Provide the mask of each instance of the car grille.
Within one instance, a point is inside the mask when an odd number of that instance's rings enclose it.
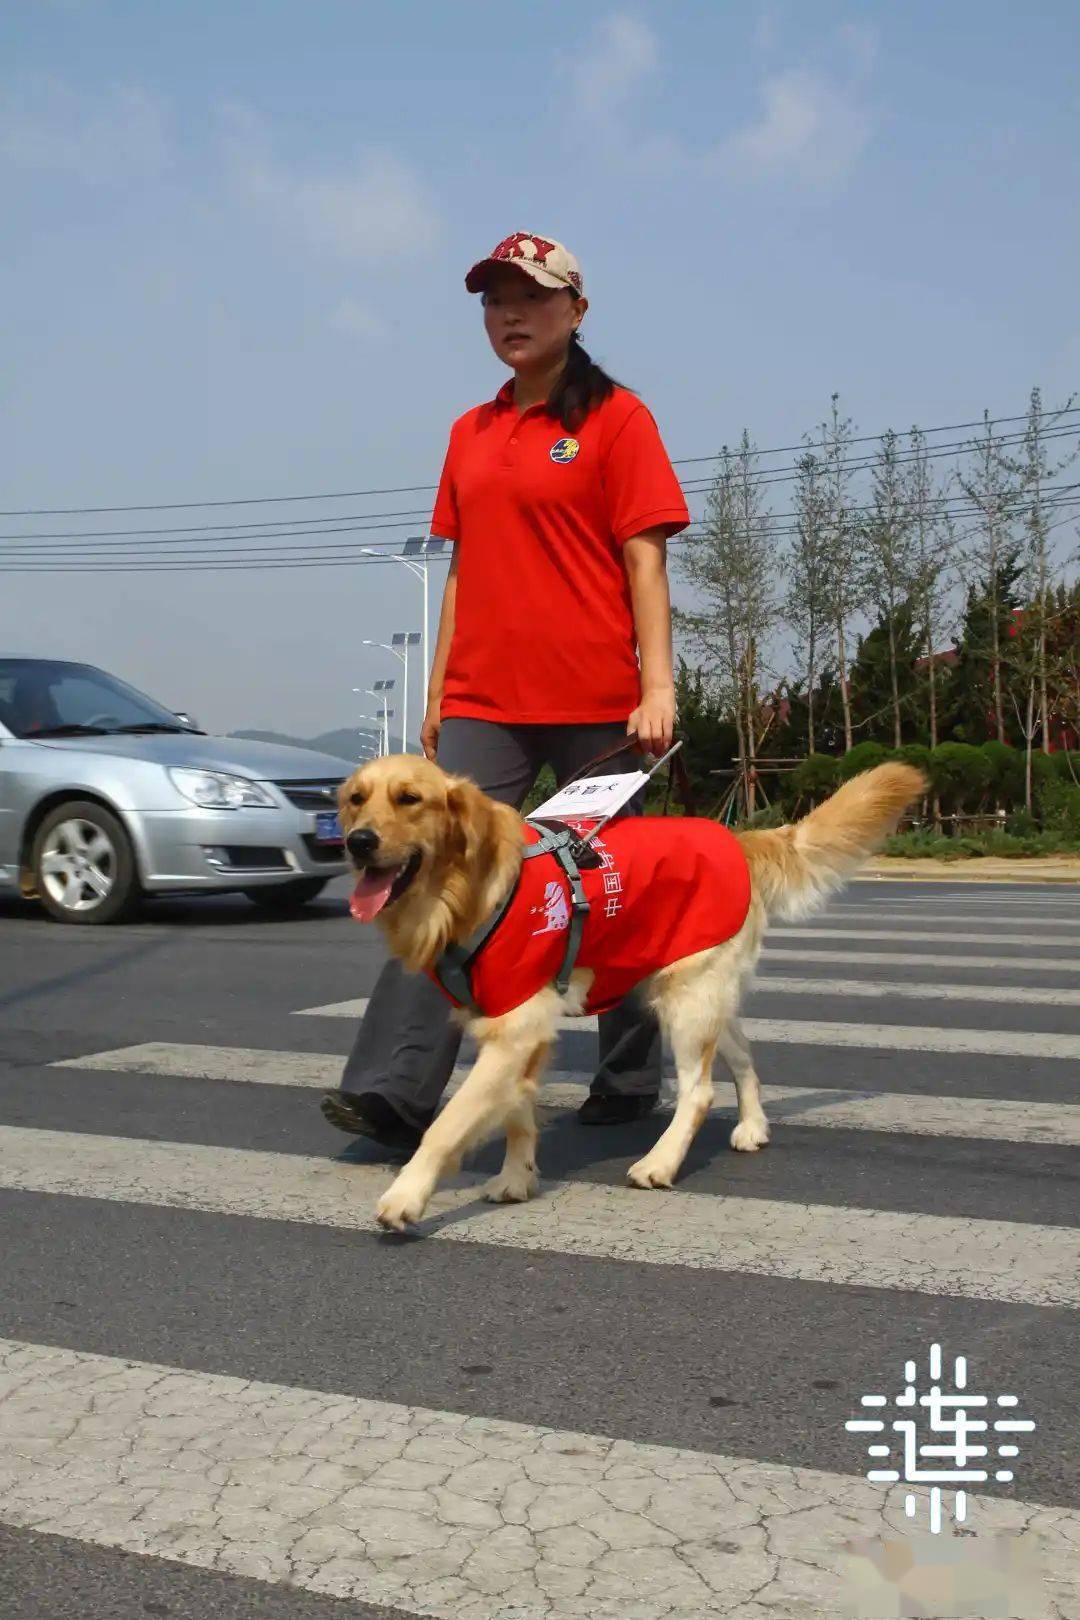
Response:
[[[307,811],[332,811],[337,809],[337,792],[343,777],[330,779],[294,779],[275,783],[294,806]]]

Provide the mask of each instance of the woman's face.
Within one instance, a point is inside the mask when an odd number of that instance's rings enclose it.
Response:
[[[485,330],[498,358],[515,371],[540,371],[562,364],[571,338],[587,308],[587,300],[575,298],[567,289],[546,289],[526,273],[508,266],[498,266],[492,269],[483,297]]]

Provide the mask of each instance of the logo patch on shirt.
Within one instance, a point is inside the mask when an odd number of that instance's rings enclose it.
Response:
[[[549,452],[550,459],[556,463],[565,463],[572,462],[578,454],[580,449],[579,441],[571,437],[564,437],[556,441],[552,446]]]

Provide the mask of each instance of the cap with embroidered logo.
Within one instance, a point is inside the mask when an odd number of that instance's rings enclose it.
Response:
[[[541,285],[553,289],[566,288],[579,297],[584,295],[583,280],[579,263],[564,245],[551,239],[519,230],[506,238],[472,267],[465,278],[466,289],[471,293],[484,292],[492,269],[502,265],[509,265],[529,275]]]

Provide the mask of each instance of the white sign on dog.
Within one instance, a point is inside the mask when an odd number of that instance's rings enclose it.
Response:
[[[620,809],[648,782],[650,773],[637,771],[605,776],[595,776],[570,783],[530,813],[530,817],[558,819],[576,818],[601,820],[612,816]]]

